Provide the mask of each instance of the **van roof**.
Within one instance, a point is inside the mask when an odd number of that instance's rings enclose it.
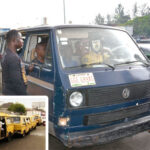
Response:
[[[21,32],[36,31],[46,30],[55,29],[70,28],[97,28],[110,29],[114,29],[118,30],[125,31],[125,30],[118,28],[107,25],[79,25],[67,24],[69,25],[65,24],[67,25],[55,25],[57,26],[44,25],[32,27],[18,28],[17,30]],[[8,32],[4,32],[0,34],[0,35],[4,35]]]
[[[55,29],[70,28],[83,28],[84,27],[91,28],[95,27],[93,28],[105,28],[112,29],[123,30],[121,29],[106,25],[75,25],[71,24],[67,25],[68,24],[64,25],[59,25],[53,26],[45,25],[32,27],[20,28],[17,30],[22,31],[33,31],[44,30]]]
[[[10,116],[8,114],[1,112],[0,111],[0,116]]]

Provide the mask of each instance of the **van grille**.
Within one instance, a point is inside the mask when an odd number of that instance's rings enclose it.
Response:
[[[113,111],[105,112],[97,114],[84,116],[84,119],[83,124],[86,125],[92,125],[101,124],[112,123],[110,122],[121,120],[129,117],[130,118],[137,117],[137,116],[146,112],[150,111],[150,102],[148,103],[147,103],[137,106],[133,106],[126,108]]]
[[[89,106],[103,106],[108,105],[117,104],[134,100],[136,100],[150,97],[150,81],[143,81],[145,82],[140,82],[132,84],[121,85],[117,86],[105,87],[99,88],[87,89],[87,98],[86,105]],[[128,88],[130,91],[130,95],[127,99],[123,98],[122,93],[125,88]]]

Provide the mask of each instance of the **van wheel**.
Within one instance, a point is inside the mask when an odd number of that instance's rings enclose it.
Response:
[[[26,134],[26,135],[30,134],[30,129]]]
[[[25,137],[26,133],[25,134],[25,130],[22,135],[22,137]]]
[[[7,138],[8,143],[9,142],[12,141],[12,134],[10,132]]]

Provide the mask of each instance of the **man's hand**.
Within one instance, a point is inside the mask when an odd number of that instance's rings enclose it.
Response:
[[[33,63],[29,65],[29,72],[32,72],[34,68],[34,64]]]

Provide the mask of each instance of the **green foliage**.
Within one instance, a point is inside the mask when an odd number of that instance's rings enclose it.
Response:
[[[145,16],[150,14],[150,8],[146,3],[144,4],[140,7],[140,12],[141,16]]]
[[[13,104],[9,106],[8,110],[11,111],[21,113],[21,114],[26,112],[25,106],[23,104],[17,103],[15,104]]]
[[[125,14],[124,7],[123,8],[122,4],[118,4],[118,5],[115,10],[115,14],[113,15],[107,14],[106,18],[107,20],[107,24],[111,25],[112,24],[118,25],[121,26],[125,26],[130,25],[128,26],[133,26],[133,35],[136,36],[145,36],[150,37],[150,8],[146,3],[140,6],[137,5],[137,3],[135,3],[132,10],[133,12],[133,17],[132,21],[129,14]],[[95,23],[98,24],[103,24],[105,19],[105,18],[100,15],[102,14],[98,14],[95,19]]]
[[[150,15],[146,15],[148,16],[138,17],[134,18],[136,19],[131,20],[124,24],[125,25],[133,25],[133,30],[134,28],[133,32],[135,36],[137,35],[150,36]]]

